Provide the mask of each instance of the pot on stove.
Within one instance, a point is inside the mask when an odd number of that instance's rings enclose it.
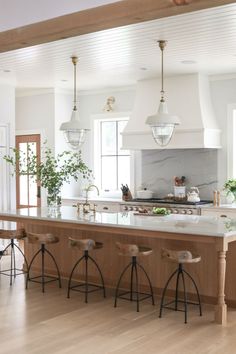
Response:
[[[153,193],[152,191],[145,188],[144,189],[137,191],[136,194],[137,198],[142,199],[151,199],[153,197]]]
[[[197,187],[191,187],[189,192],[187,194],[187,201],[190,202],[200,202],[200,200],[199,191]]]

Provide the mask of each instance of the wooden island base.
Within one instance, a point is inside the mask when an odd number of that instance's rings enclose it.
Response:
[[[42,233],[52,233],[60,238],[60,242],[49,246],[49,250],[53,253],[57,261],[62,277],[67,278],[74,264],[82,254],[78,250],[69,248],[68,237],[86,238],[90,238],[103,243],[103,248],[92,252],[92,255],[98,263],[103,273],[106,287],[115,288],[118,277],[128,262],[129,258],[118,255],[115,243],[117,241],[149,246],[154,250],[153,254],[148,257],[142,257],[141,262],[150,277],[154,290],[155,294],[160,295],[166,281],[170,274],[177,265],[164,261],[161,257],[161,249],[166,248],[178,250],[189,250],[200,255],[202,259],[200,263],[194,264],[186,265],[186,269],[193,277],[198,285],[202,301],[206,303],[211,303],[215,304],[215,322],[222,324],[226,324],[227,320],[227,307],[225,303],[225,291],[227,303],[230,307],[236,307],[236,284],[234,270],[236,266],[236,260],[234,256],[236,253],[236,243],[225,242],[225,238],[210,237],[195,235],[176,234],[156,231],[138,230],[131,229],[80,224],[66,224],[55,221],[46,223],[39,220],[35,220],[24,224],[27,231]],[[25,244],[25,251],[26,257],[30,260],[37,249],[37,245]],[[90,277],[90,281],[96,283],[99,279],[98,275],[92,265],[89,269]],[[46,273],[55,275],[53,264],[46,260]],[[187,287],[189,294],[189,298],[195,299],[194,290],[192,284],[187,283]],[[140,273],[140,287],[144,290],[148,289],[145,278]],[[79,269],[76,274],[75,281],[83,277],[83,269]],[[123,285],[124,288],[128,288],[130,279],[127,276]],[[35,264],[34,270],[36,273],[40,266],[40,259]],[[173,283],[169,295],[173,295],[175,286]],[[226,272],[226,251],[227,253],[227,275]]]

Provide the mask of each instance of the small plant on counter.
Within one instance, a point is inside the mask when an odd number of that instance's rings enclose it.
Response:
[[[4,156],[4,159],[13,166],[15,172],[17,172],[21,175],[27,174],[32,176],[43,187],[47,190],[47,200],[48,206],[59,205],[61,204],[61,189],[64,182],[69,183],[72,177],[76,182],[81,175],[85,179],[89,179],[92,172],[83,161],[81,155],[81,151],[75,152],[69,151],[65,151],[54,156],[52,150],[44,144],[42,151],[42,160],[39,162],[36,154],[32,150],[28,143],[27,154],[17,149],[12,149],[13,154]]]
[[[234,200],[233,202],[236,202],[236,179],[229,179],[229,180],[225,182],[224,186],[224,190],[225,190],[227,195],[231,194],[232,196],[233,194]]]

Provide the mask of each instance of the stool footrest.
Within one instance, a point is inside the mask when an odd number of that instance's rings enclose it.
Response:
[[[48,276],[44,276],[44,283],[47,283],[59,280],[59,277]],[[40,275],[41,276],[37,276],[28,278],[28,281],[31,281],[37,283],[42,283],[42,281],[43,277]],[[35,280],[39,278],[42,280]],[[48,278],[48,280],[45,280],[45,278]]]
[[[82,293],[86,293],[86,283],[82,283],[82,282],[78,284],[73,286],[70,286],[70,290],[77,291]],[[97,284],[88,283],[87,285],[88,287],[92,287],[94,289],[87,290],[87,294],[88,293],[94,292],[99,290],[103,290],[103,286],[95,285]],[[83,288],[84,286],[84,290]]]
[[[12,270],[10,269],[1,270],[0,273],[1,274],[8,276],[11,276],[11,271],[13,275],[14,277],[14,272],[16,271],[20,272],[15,274],[16,275],[27,274],[28,272],[18,268],[12,268]],[[7,273],[9,272],[10,274]]]
[[[152,297],[152,294],[145,293],[133,291],[131,294],[131,291],[125,291],[127,292],[123,292],[117,295],[117,298],[119,298],[129,301],[142,301],[148,298]],[[137,297],[137,293],[139,295],[145,295],[142,297]],[[129,297],[125,297],[124,295],[129,295]],[[131,299],[131,295],[132,293],[132,297]]]
[[[175,304],[175,300],[171,300],[173,301],[167,302],[167,303],[162,305],[162,308],[164,308],[175,311],[185,312],[185,310],[184,309],[180,309],[178,308],[178,304],[180,303],[184,304],[185,303],[184,300],[178,300],[177,303],[177,308],[169,307],[169,305]],[[195,305],[199,306],[199,303],[192,302],[190,301],[186,301],[187,305]]]

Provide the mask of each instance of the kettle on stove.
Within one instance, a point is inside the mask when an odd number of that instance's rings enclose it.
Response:
[[[189,192],[187,194],[187,201],[190,202],[199,202],[200,200],[199,191],[197,187],[191,187]]]

